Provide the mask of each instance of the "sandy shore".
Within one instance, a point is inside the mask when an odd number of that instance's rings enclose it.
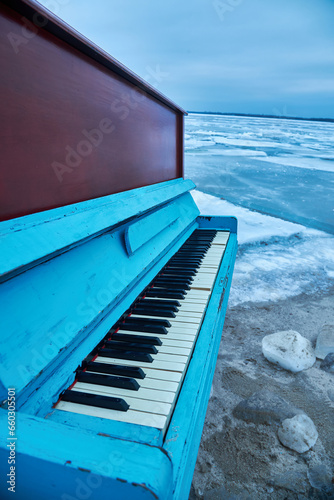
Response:
[[[201,499],[209,500],[218,499],[323,499],[334,498],[334,493],[325,493],[319,489],[322,481],[331,482],[334,475],[334,404],[332,400],[334,388],[334,375],[321,370],[319,359],[311,369],[294,374],[279,368],[268,362],[261,353],[261,341],[263,336],[282,330],[294,329],[311,341],[314,347],[320,328],[326,324],[334,324],[334,286],[329,292],[310,295],[302,294],[292,298],[275,302],[248,303],[228,309],[218,359],[190,496],[190,500]],[[313,421],[319,433],[318,440],[312,449],[305,453],[299,454],[282,446],[277,438],[277,427],[244,422],[234,417],[232,413],[236,405],[243,399],[262,389],[270,390],[304,411]]]

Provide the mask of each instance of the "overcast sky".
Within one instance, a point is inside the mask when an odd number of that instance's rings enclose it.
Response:
[[[43,4],[84,35],[149,82],[186,110],[256,113],[310,117],[334,117],[334,0],[117,0],[41,0]]]

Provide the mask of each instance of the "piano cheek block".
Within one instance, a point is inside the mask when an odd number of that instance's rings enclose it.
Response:
[[[104,396],[82,392],[75,391],[71,390],[66,390],[62,396],[61,400],[65,401],[80,404],[97,407],[126,412],[128,410],[129,406],[123,399],[119,398]]]

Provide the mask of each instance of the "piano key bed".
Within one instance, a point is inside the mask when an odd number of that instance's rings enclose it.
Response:
[[[58,402],[54,406],[57,411],[62,411],[156,428],[166,433],[196,342],[210,297],[229,237],[229,232],[206,229],[196,229],[151,283],[110,330],[105,337],[83,361],[77,371],[74,383],[60,395]]]

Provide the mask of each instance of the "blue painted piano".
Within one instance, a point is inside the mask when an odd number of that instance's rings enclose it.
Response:
[[[0,307],[1,311],[0,388],[0,497],[22,500],[125,499],[147,499],[182,500],[188,498],[216,363],[237,248],[237,223],[234,217],[201,215],[190,193],[195,184],[183,178],[183,110],[32,0],[4,2],[0,6],[2,32],[9,34],[0,44],[6,84],[1,105],[6,120],[2,156],[0,226]],[[36,74],[36,60],[41,70]]]

